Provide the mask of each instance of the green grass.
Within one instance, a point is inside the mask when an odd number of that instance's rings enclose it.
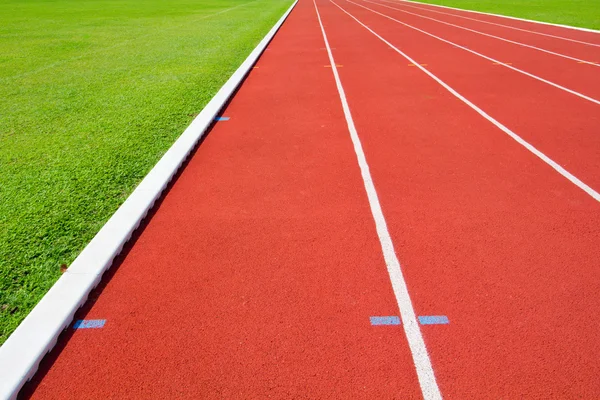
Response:
[[[0,340],[1,344],[59,277],[61,264],[69,265],[145,175],[289,6],[291,0],[0,0]]]
[[[582,27],[600,30],[600,0],[418,0],[422,2],[472,10],[493,13],[540,21]]]

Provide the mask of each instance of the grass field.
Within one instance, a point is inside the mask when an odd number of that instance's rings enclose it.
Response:
[[[292,0],[5,0],[0,3],[0,343],[4,342],[8,336],[58,278],[61,264],[70,264],[105,222],[288,7]]]
[[[478,11],[487,12],[522,18],[554,23],[588,28],[600,30],[600,0],[417,0],[422,2]]]

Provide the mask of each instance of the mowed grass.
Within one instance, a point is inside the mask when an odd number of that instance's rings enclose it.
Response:
[[[540,21],[594,29],[600,30],[600,0],[418,0],[422,2],[478,11],[487,12],[522,18]]]
[[[191,121],[291,4],[291,0],[4,0],[0,4],[0,344],[4,341],[59,277],[61,264],[69,265]]]

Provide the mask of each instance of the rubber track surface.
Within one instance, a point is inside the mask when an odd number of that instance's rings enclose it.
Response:
[[[539,24],[522,22],[504,18],[492,17],[475,13],[470,13],[430,6],[423,4],[410,3],[397,0],[376,0],[381,4],[418,14],[500,37],[538,47],[551,51],[562,53],[570,56],[584,59],[592,58],[588,61],[597,61],[600,54],[600,38],[597,34],[547,26]]]
[[[431,5],[400,0],[391,0],[401,4],[415,6],[424,9],[434,10],[476,19],[481,21],[485,21],[517,28],[571,39],[585,42],[594,43],[600,45],[600,38],[597,32],[590,32],[550,25],[536,23],[529,21],[523,21],[507,18],[497,15],[487,15],[470,11],[462,10],[456,10],[438,7]],[[522,33],[518,38],[533,37],[531,33]]]
[[[355,2],[413,26],[502,62],[509,63],[513,66],[560,85],[579,92],[595,99],[600,99],[600,67],[575,61],[490,37],[417,16],[412,14],[420,14],[444,21],[448,16],[429,15],[401,5],[386,3],[379,0],[370,1],[357,0]],[[578,55],[581,60],[600,63],[600,47],[587,47],[583,53]],[[553,48],[556,53],[569,55],[569,49],[573,47],[582,47],[582,45],[573,46],[574,43],[553,39]],[[488,60],[482,60],[498,69],[506,69],[500,65],[496,65]],[[447,21],[456,25],[463,26],[463,21]],[[504,32],[495,32],[495,36],[504,37]],[[527,43],[527,38],[523,41],[515,37],[514,41]],[[465,71],[470,72],[470,68],[464,64]],[[450,47],[446,43],[439,42],[445,47]],[[456,54],[466,51],[457,49]],[[411,15],[399,10],[407,10]],[[396,24],[397,28],[401,28],[401,24]],[[477,27],[468,29],[480,30]],[[545,48],[542,44],[536,47]],[[417,34],[424,36],[421,32]]]
[[[369,317],[399,315],[312,0],[301,0],[225,111],[228,121],[217,122],[120,264],[87,309],[78,318],[107,320],[103,329],[70,330],[22,396],[37,399],[172,398],[422,398],[413,361],[401,326],[370,326]],[[600,329],[594,313],[600,308],[599,230],[600,204],[416,68],[329,1],[318,0],[318,6],[394,244],[417,315],[446,315],[450,324],[421,326],[442,396],[446,398],[600,398]],[[468,98],[595,189],[600,189],[598,106],[455,48],[342,0],[336,2]],[[480,46],[506,61],[511,52],[495,40],[461,33],[462,45]],[[431,24],[373,4],[357,2],[427,30]],[[514,50],[532,66],[538,58],[548,63],[554,60],[537,51]],[[457,29],[439,25],[434,33],[454,41]],[[567,29],[527,24],[539,30],[580,37]],[[575,83],[582,66],[571,62],[568,75]],[[502,23],[522,26],[526,23],[501,19]],[[543,66],[549,76],[560,67]]]
[[[473,111],[347,16],[325,2],[322,13],[332,46],[336,48],[336,62],[343,65],[340,72],[386,216],[418,313],[428,315],[446,314],[452,322],[447,326],[426,326],[424,332],[442,393],[448,398],[594,398],[600,391],[599,374],[600,337],[597,324],[590,323],[588,315],[600,302],[594,294],[600,289],[597,245],[599,214],[596,202]],[[421,48],[409,31],[402,31],[402,48],[410,55]],[[383,18],[371,27],[386,37],[400,29],[394,26],[385,31]],[[347,6],[362,20],[372,22],[369,12]],[[423,53],[431,49],[425,37],[421,43]],[[449,83],[469,83],[460,76]],[[453,66],[454,59],[439,60]],[[437,47],[428,53],[437,54]],[[587,131],[591,136],[594,124]]]
[[[597,155],[600,148],[600,136],[592,132],[600,126],[600,106],[539,81],[447,44],[348,2],[342,1],[338,3],[372,29],[420,63],[427,64],[428,69],[484,110],[592,187],[600,188],[600,159]],[[478,41],[485,40],[491,49],[498,44],[497,40],[468,33]],[[600,67],[584,66],[598,69],[595,81],[587,81],[591,87],[600,85]],[[576,77],[584,65],[570,62],[573,68],[571,75]],[[539,56],[545,60],[547,55],[528,48],[532,59]],[[562,64],[563,60],[554,57],[555,61]],[[446,27],[452,33],[456,28]],[[401,67],[409,66],[407,60]],[[397,15],[392,16],[397,19],[404,20]],[[397,55],[400,65],[403,60]]]

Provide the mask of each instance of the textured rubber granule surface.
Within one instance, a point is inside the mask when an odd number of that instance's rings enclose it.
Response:
[[[223,115],[231,119],[215,125],[85,319],[106,318],[105,328],[76,331],[34,392],[31,398],[265,398],[269,397],[344,398],[376,397],[419,398],[419,389],[410,355],[401,327],[371,327],[369,317],[373,315],[394,315],[398,313],[358,168],[341,109],[313,5],[305,1],[299,3]]]
[[[422,398],[411,354],[401,325],[371,326],[370,317],[399,315],[313,3],[301,0],[223,114],[228,120],[216,123],[114,274],[84,319],[107,319],[103,329],[75,330],[26,393],[33,398]],[[329,1],[319,0],[317,4],[417,316],[446,315],[450,324],[420,326],[443,398],[596,398],[600,396],[600,333],[592,315],[600,306],[600,278],[598,245],[600,220],[599,203],[422,72]],[[335,1],[459,92],[597,190],[598,186],[598,106],[414,31],[350,3]],[[450,38],[456,31],[437,27],[436,34]],[[522,56],[534,62],[540,54],[532,49]],[[580,65],[573,63],[570,78],[575,81]],[[491,53],[501,49],[485,39]],[[476,35],[461,36],[466,45]]]
[[[422,315],[447,315],[451,324],[422,327],[442,394],[447,398],[596,398],[600,393],[599,375],[600,339],[597,324],[590,323],[589,314],[599,306],[600,272],[597,268],[600,215],[597,202],[460,101],[329,2],[322,2],[321,13],[338,63],[342,65],[340,73],[396,248],[403,267],[416,311]],[[391,38],[413,52],[418,46],[408,31]],[[383,26],[370,19],[376,32]]]

